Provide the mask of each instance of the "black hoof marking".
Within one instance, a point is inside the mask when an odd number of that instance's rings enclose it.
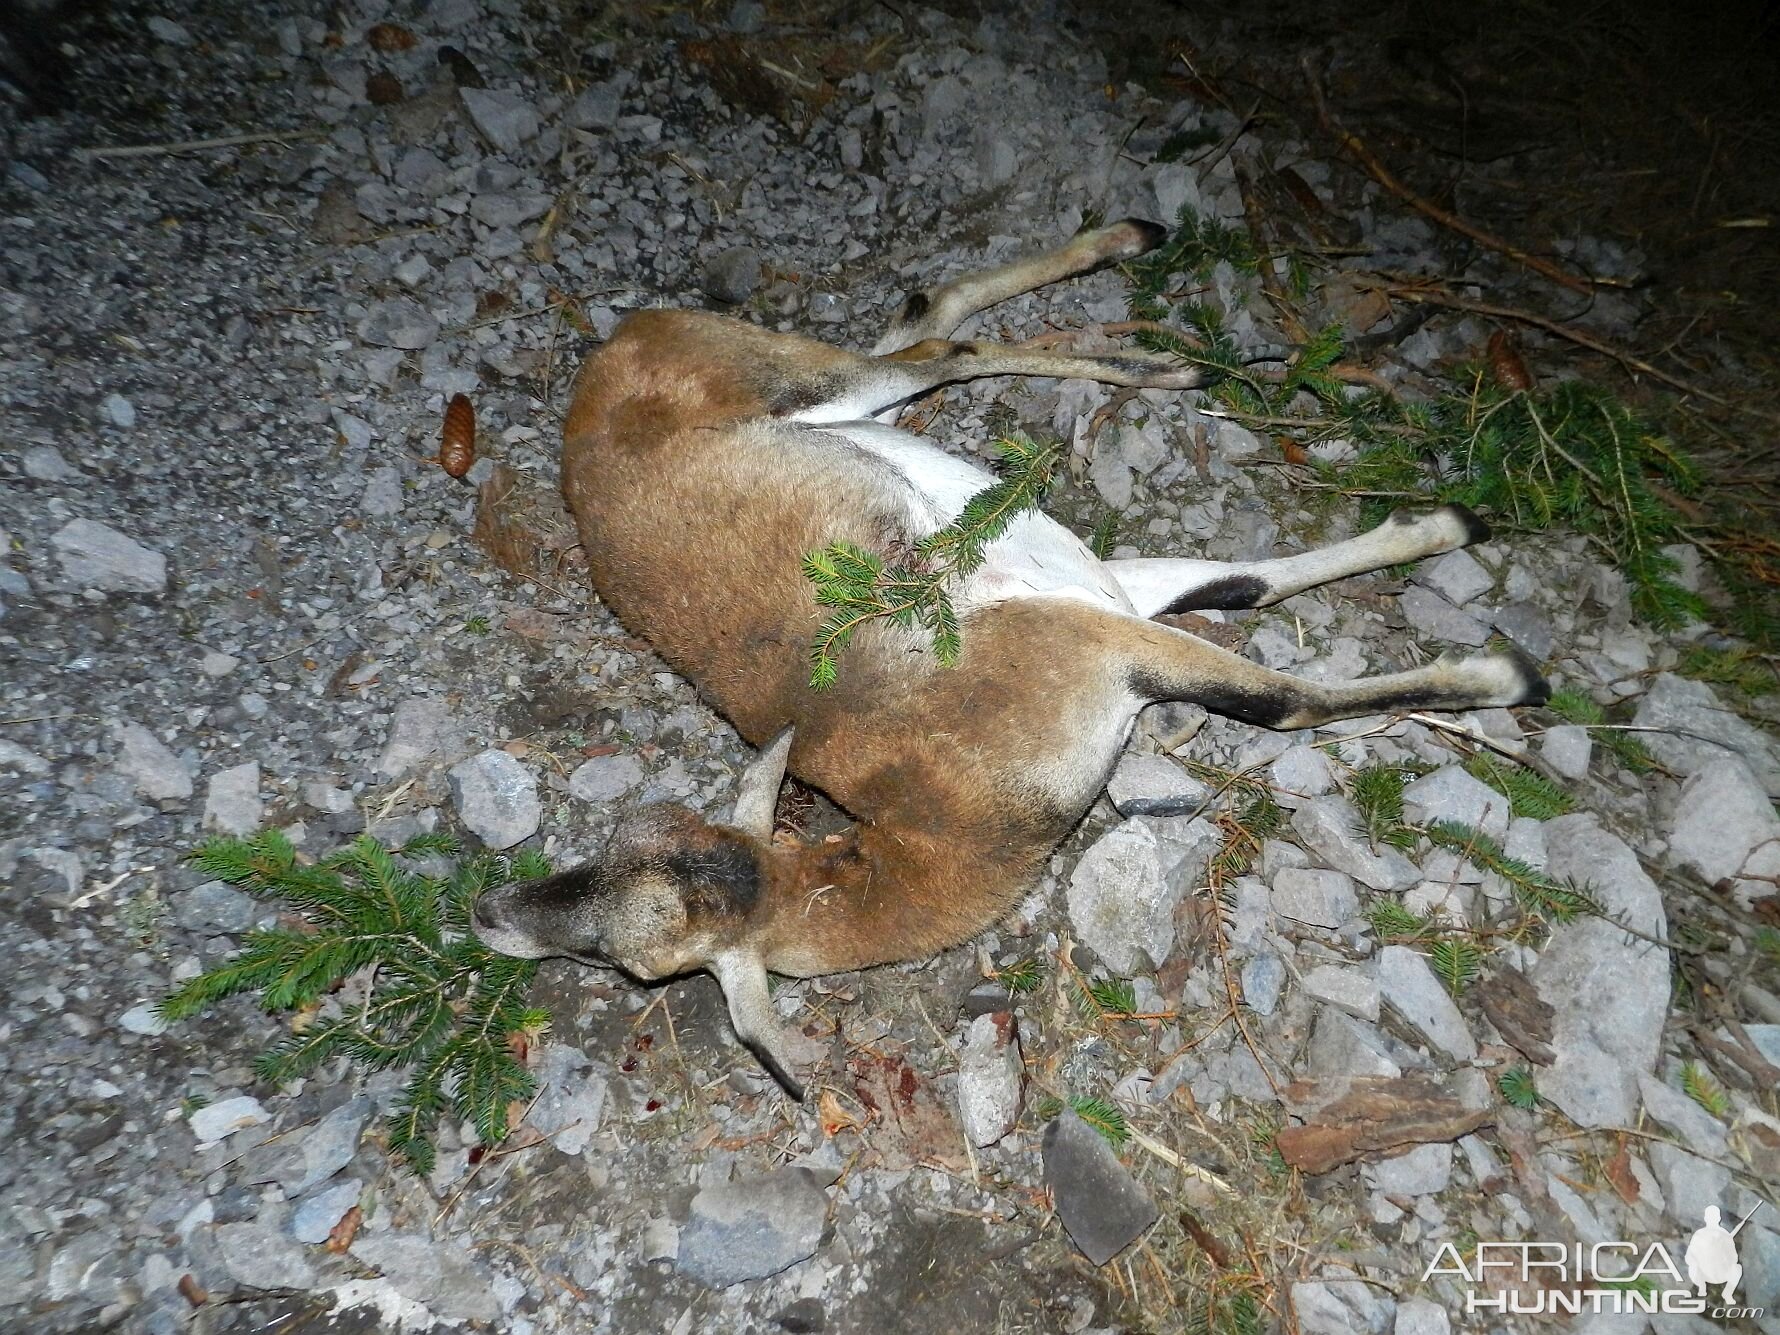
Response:
[[[1179,596],[1163,609],[1163,615],[1203,610],[1236,610],[1256,607],[1268,591],[1267,582],[1258,575],[1235,574],[1223,577]]]
[[[1492,531],[1488,524],[1468,507],[1457,503],[1450,503],[1442,508],[1460,523],[1465,533],[1465,546],[1487,541],[1492,535]]]
[[[931,305],[930,298],[924,293],[918,292],[907,297],[898,317],[899,321],[907,323],[917,321],[927,314]]]
[[[1502,655],[1511,661],[1520,679],[1519,698],[1513,703],[1529,706],[1540,706],[1548,702],[1552,691],[1537,662],[1517,644],[1509,640]]]
[[[1120,224],[1132,229],[1139,235],[1138,247],[1133,254],[1140,255],[1155,249],[1163,244],[1168,238],[1169,230],[1166,226],[1148,220],[1136,218],[1126,218]]]

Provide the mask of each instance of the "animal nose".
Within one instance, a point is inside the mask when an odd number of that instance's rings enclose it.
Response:
[[[493,911],[488,896],[481,896],[475,902],[471,913],[475,927],[492,929],[501,926]]]

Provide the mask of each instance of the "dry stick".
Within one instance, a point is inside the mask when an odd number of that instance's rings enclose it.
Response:
[[[1264,293],[1278,317],[1289,339],[1301,344],[1309,342],[1311,335],[1280,281],[1274,266],[1274,255],[1262,254],[1258,261],[1256,271]],[[1252,241],[1257,251],[1269,249],[1265,215],[1261,207],[1252,168],[1244,158],[1234,155],[1231,160]]]
[[[1554,264],[1476,226],[1418,194],[1395,176],[1364,142],[1337,122],[1329,109],[1322,85],[1306,60],[1304,68],[1321,126],[1382,186],[1431,219],[1571,290],[1588,294],[1598,285],[1597,280],[1577,277]]]
[[[319,130],[275,131],[247,133],[161,144],[149,144],[118,146],[98,146],[75,149],[74,156],[82,160],[140,158],[292,140],[320,138],[328,132]]]
[[[1643,373],[1685,394],[1693,395],[1718,405],[1759,417],[1780,420],[1776,415],[1736,404],[1693,383],[1664,371],[1624,349],[1556,320],[1529,311],[1466,299],[1438,289],[1418,287],[1390,287],[1387,294],[1395,298],[1528,324],[1617,361],[1626,368]]]

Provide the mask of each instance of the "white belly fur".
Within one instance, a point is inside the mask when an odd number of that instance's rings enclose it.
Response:
[[[952,597],[959,612],[1009,599],[1039,596],[1065,597],[1124,612],[1134,612],[1133,604],[1118,583],[1079,538],[1043,513],[1031,510],[1015,519],[1003,536],[987,547],[984,563]],[[951,455],[907,432],[871,421],[850,421],[825,427],[889,465],[906,480],[925,519],[934,531],[954,521],[971,497],[996,482],[993,474],[973,463]]]

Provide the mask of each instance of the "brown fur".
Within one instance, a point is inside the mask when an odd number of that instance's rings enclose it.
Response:
[[[629,318],[581,373],[564,438],[564,481],[601,597],[758,746],[787,724],[797,726],[789,768],[858,818],[860,825],[839,844],[769,850],[760,927],[767,968],[803,975],[923,955],[964,939],[1000,915],[1086,804],[1026,789],[1012,776],[1064,746],[1070,696],[1106,686],[1081,680],[1046,644],[1071,641],[1072,629],[1034,607],[1001,603],[969,619],[960,666],[942,670],[891,633],[867,629],[849,652],[839,685],[821,694],[809,689],[807,649],[818,619],[801,558],[836,538],[876,547],[907,534],[876,491],[868,467],[837,475],[833,453],[799,423],[739,424],[762,413],[775,387],[763,364],[791,383],[870,362],[821,345],[709,316],[652,311]]]

